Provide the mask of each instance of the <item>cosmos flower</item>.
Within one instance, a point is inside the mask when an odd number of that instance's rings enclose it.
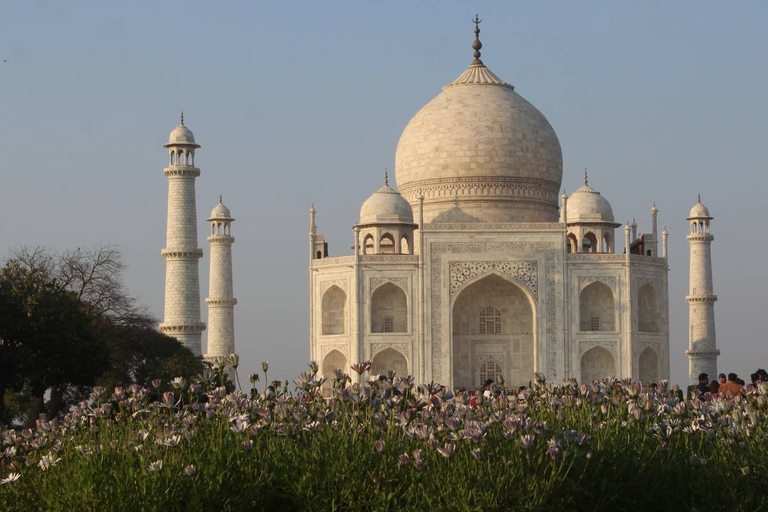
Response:
[[[148,469],[151,472],[156,472],[162,469],[163,465],[163,461],[162,460],[158,460],[149,464]]]
[[[20,479],[21,475],[22,474],[18,473],[13,472],[8,474],[6,478],[0,480],[0,485],[2,485],[12,483]]]

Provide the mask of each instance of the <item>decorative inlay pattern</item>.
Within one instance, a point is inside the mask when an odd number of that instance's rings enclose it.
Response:
[[[347,344],[337,344],[320,344],[320,363],[322,366],[322,362],[327,355],[333,350],[337,350],[344,356],[349,366],[349,359],[347,353]]]
[[[514,261],[510,262],[498,261],[490,261],[488,262],[451,262],[450,267],[450,295],[452,300],[457,292],[469,281],[473,280],[475,277],[495,271],[511,277],[519,281],[527,287],[532,293],[535,298],[538,298],[538,282],[537,261]]]
[[[412,263],[418,263],[418,255],[393,254],[385,255],[379,254],[374,255],[361,255],[361,262],[389,262]]]
[[[638,289],[646,284],[651,283],[654,287],[657,292],[661,289],[661,283],[660,276],[638,276],[636,279],[636,286]]]
[[[382,285],[388,283],[392,283],[398,286],[407,292],[410,279],[407,277],[372,277],[369,282],[370,284],[370,291],[373,292],[377,288]]]
[[[618,343],[617,341],[581,341],[579,344],[579,357],[581,358],[585,353],[591,349],[596,347],[600,347],[605,349],[609,351],[613,355],[615,364],[619,364]]]
[[[616,283],[617,281],[615,276],[579,276],[579,292],[583,291],[584,288],[591,284],[595,282],[600,282],[607,285],[609,287],[615,292],[616,290]]]
[[[341,265],[347,265],[355,263],[355,257],[353,254],[352,256],[336,257],[331,258],[315,259],[312,260],[312,268],[323,267]]]
[[[524,243],[510,242],[488,243],[476,242],[478,243],[430,243],[431,254],[430,258],[431,304],[432,371],[432,379],[438,383],[447,377],[443,374],[442,359],[443,355],[442,322],[443,309],[447,309],[442,303],[441,288],[441,272],[440,259],[443,254],[450,253],[504,253],[527,254],[545,254],[546,290],[545,300],[546,320],[546,355],[547,367],[545,372],[548,378],[553,381],[557,379],[556,297],[556,283],[555,270],[557,247],[555,243],[543,242]]]
[[[331,286],[336,286],[343,290],[346,294],[348,290],[347,283],[347,279],[338,279],[334,280],[322,281],[320,284],[320,295],[324,294]]]
[[[164,173],[165,177],[190,177],[195,178],[200,176],[201,172],[199,168],[191,167],[179,167],[175,166],[165,168]]]
[[[557,202],[560,184],[551,181],[538,179],[508,176],[467,176],[463,177],[435,178],[407,183],[400,187],[400,194],[410,202],[415,201],[420,193],[427,199],[458,196],[460,200],[465,196],[472,199],[491,199],[495,197],[522,199],[532,201],[538,200],[546,203]]]
[[[615,261],[620,262],[626,260],[626,254],[592,253],[577,253],[575,254],[567,254],[567,260],[572,261]],[[666,265],[668,261],[664,258],[647,256],[634,254],[630,255],[632,263],[648,263],[660,265]]]
[[[459,231],[490,231],[494,230],[507,231],[521,231],[525,230],[546,231],[561,231],[565,230],[565,225],[561,223],[464,223],[441,223],[425,223],[423,228],[424,230],[437,231],[454,230]]]
[[[371,359],[377,355],[380,352],[388,348],[392,348],[404,356],[408,362],[410,359],[410,355],[411,343],[370,343],[370,355]]]

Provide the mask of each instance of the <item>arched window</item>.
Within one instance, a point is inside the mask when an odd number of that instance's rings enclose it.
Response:
[[[170,165],[175,165],[175,151],[171,150],[170,153]]]
[[[392,235],[386,232],[381,238],[379,242],[379,252],[382,254],[394,254],[395,244],[394,239]]]
[[[638,327],[639,331],[644,332],[659,333],[659,325],[658,321],[659,313],[657,294],[655,288],[650,282],[641,287],[638,293]]]
[[[334,349],[329,352],[322,361],[322,374],[327,380],[323,386],[325,395],[330,395],[329,391],[334,377],[334,370],[340,369],[346,372],[347,368],[346,357],[340,352]]]
[[[567,238],[568,245],[567,250],[568,253],[574,253],[578,252],[578,242],[576,236],[572,233],[570,233]]]
[[[363,254],[373,254],[375,251],[374,239],[373,235],[369,234],[365,236],[363,246]]]
[[[594,347],[583,354],[581,358],[581,382],[587,384],[607,378],[615,375],[615,361],[613,355],[607,349],[600,347]]]
[[[482,362],[479,369],[479,375],[480,385],[483,385],[487,380],[491,380],[495,382],[499,381],[499,377],[503,377],[502,373],[502,369],[500,365],[494,360],[487,360]]]
[[[580,295],[580,331],[615,331],[615,308],[613,292],[608,286],[601,282],[595,281],[584,288]]]
[[[613,253],[613,246],[611,237],[610,233],[605,233],[603,237],[603,251],[601,252],[608,253]]]
[[[329,288],[322,297],[322,335],[336,335],[345,333],[346,301],[346,294],[339,287],[334,285]]]
[[[374,290],[371,299],[371,332],[376,333],[400,333],[407,332],[408,318],[406,293],[403,289],[392,283],[385,283]]]
[[[646,384],[654,383],[658,381],[659,377],[659,371],[658,367],[659,365],[658,356],[654,350],[649,347],[641,352],[639,359],[639,371],[640,381]]]
[[[501,311],[493,306],[488,306],[480,311],[479,318],[479,334],[501,334],[502,330],[502,326]]]
[[[372,362],[371,373],[375,375],[384,374],[389,372],[393,372],[397,375],[402,376],[408,376],[408,366],[406,358],[399,352],[391,348],[386,348],[374,356]]]
[[[594,233],[589,232],[584,235],[582,242],[582,252],[589,253],[594,253],[598,252],[599,247],[598,246],[598,242],[596,237]]]
[[[400,252],[402,254],[411,254],[410,250],[410,246],[407,235],[403,235],[401,239],[401,243]]]

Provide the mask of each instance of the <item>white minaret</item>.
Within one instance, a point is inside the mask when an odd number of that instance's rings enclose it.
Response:
[[[231,235],[231,224],[235,219],[231,217],[230,210],[224,206],[220,196],[220,201],[212,211],[211,216],[207,219],[211,224],[211,234],[207,239],[210,245],[210,263],[209,296],[206,300],[208,308],[208,334],[206,359],[212,359],[218,356],[227,356],[235,352],[234,316],[233,311],[237,301],[233,296],[233,279],[231,247],[235,240]]]
[[[699,373],[707,373],[710,380],[715,379],[717,374],[717,357],[720,353],[716,346],[714,307],[717,297],[713,292],[713,283],[711,259],[711,243],[714,238],[710,231],[710,222],[713,218],[708,209],[701,203],[699,195],[699,202],[691,209],[688,219],[691,228],[687,239],[690,245],[689,293],[686,298],[689,305],[689,349],[686,353],[689,359],[689,384],[697,384]]]
[[[201,355],[201,334],[206,325],[200,321],[199,261],[202,256],[202,249],[198,248],[195,185],[195,180],[200,174],[200,169],[194,166],[195,150],[200,147],[195,141],[193,133],[185,126],[182,112],[180,124],[171,132],[168,143],[163,146],[169,149],[169,166],[164,169],[169,185],[166,248],[160,251],[166,261],[166,273],[164,319],[159,327],[162,332],[177,339],[197,355]]]

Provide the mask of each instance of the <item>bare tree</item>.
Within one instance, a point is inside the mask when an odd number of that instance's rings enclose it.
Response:
[[[30,270],[41,270],[54,279],[65,289],[74,293],[85,306],[90,317],[100,316],[108,318],[117,324],[133,325],[137,323],[144,324],[156,322],[147,315],[146,308],[137,306],[135,299],[130,296],[122,283],[122,275],[126,267],[117,248],[112,245],[106,244],[91,248],[70,250],[59,253],[53,252],[40,247],[23,247],[12,250],[11,257]]]

